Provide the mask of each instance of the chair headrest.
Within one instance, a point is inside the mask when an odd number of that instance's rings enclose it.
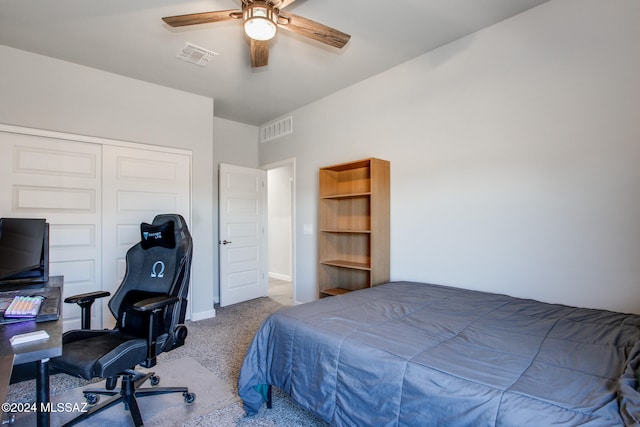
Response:
[[[186,228],[186,223],[182,215],[176,214],[160,214],[155,216],[152,222],[153,225],[161,224],[172,220],[175,224],[174,228],[177,231],[183,228]]]
[[[168,221],[160,224],[152,225],[144,222],[140,224],[141,238],[141,245],[142,249],[146,250],[156,246],[159,246],[171,249],[175,248],[174,223],[173,221]]]
[[[175,214],[162,214],[156,216],[151,224],[143,222],[140,226],[141,238],[141,247],[145,250],[158,246],[171,249],[175,248],[177,240],[183,239],[188,232],[184,219],[181,215]]]

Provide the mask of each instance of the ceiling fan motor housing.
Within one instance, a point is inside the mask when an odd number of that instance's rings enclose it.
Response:
[[[277,34],[278,10],[268,1],[256,0],[254,1],[243,1],[243,16],[245,33],[252,39],[260,41],[266,41],[271,39]]]

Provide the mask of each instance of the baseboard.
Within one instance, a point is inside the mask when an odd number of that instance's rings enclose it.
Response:
[[[282,274],[269,272],[268,274],[269,278],[271,278],[286,281],[292,281],[291,278],[291,276]]]
[[[202,311],[198,312],[192,312],[190,321],[194,321],[205,320],[205,319],[214,318],[216,314],[215,309],[211,309],[211,310]]]

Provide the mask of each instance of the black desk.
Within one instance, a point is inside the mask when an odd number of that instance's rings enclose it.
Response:
[[[33,321],[0,325],[0,357],[13,356],[13,365],[36,362],[37,368],[36,382],[37,390],[36,402],[38,411],[37,416],[38,426],[50,426],[50,412],[40,410],[49,403],[49,359],[62,355],[62,341],[63,325],[62,314],[59,319],[55,321],[37,323]],[[46,331],[50,339],[12,346],[9,339],[14,335],[37,331]],[[51,278],[45,286],[63,286],[63,276],[56,276]],[[62,304],[62,297],[60,303]]]
[[[6,402],[6,395],[10,377],[11,377],[14,356],[13,354],[9,355],[8,354],[0,356],[0,378],[3,378],[0,381],[0,402]],[[4,380],[6,377],[6,381]]]

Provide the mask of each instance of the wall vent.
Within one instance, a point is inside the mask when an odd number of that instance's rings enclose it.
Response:
[[[219,54],[217,53],[195,45],[191,43],[187,42],[184,47],[180,50],[176,56],[177,58],[185,61],[191,63],[204,67],[216,57]]]
[[[293,122],[292,115],[260,127],[260,142],[264,143],[293,133]]]

